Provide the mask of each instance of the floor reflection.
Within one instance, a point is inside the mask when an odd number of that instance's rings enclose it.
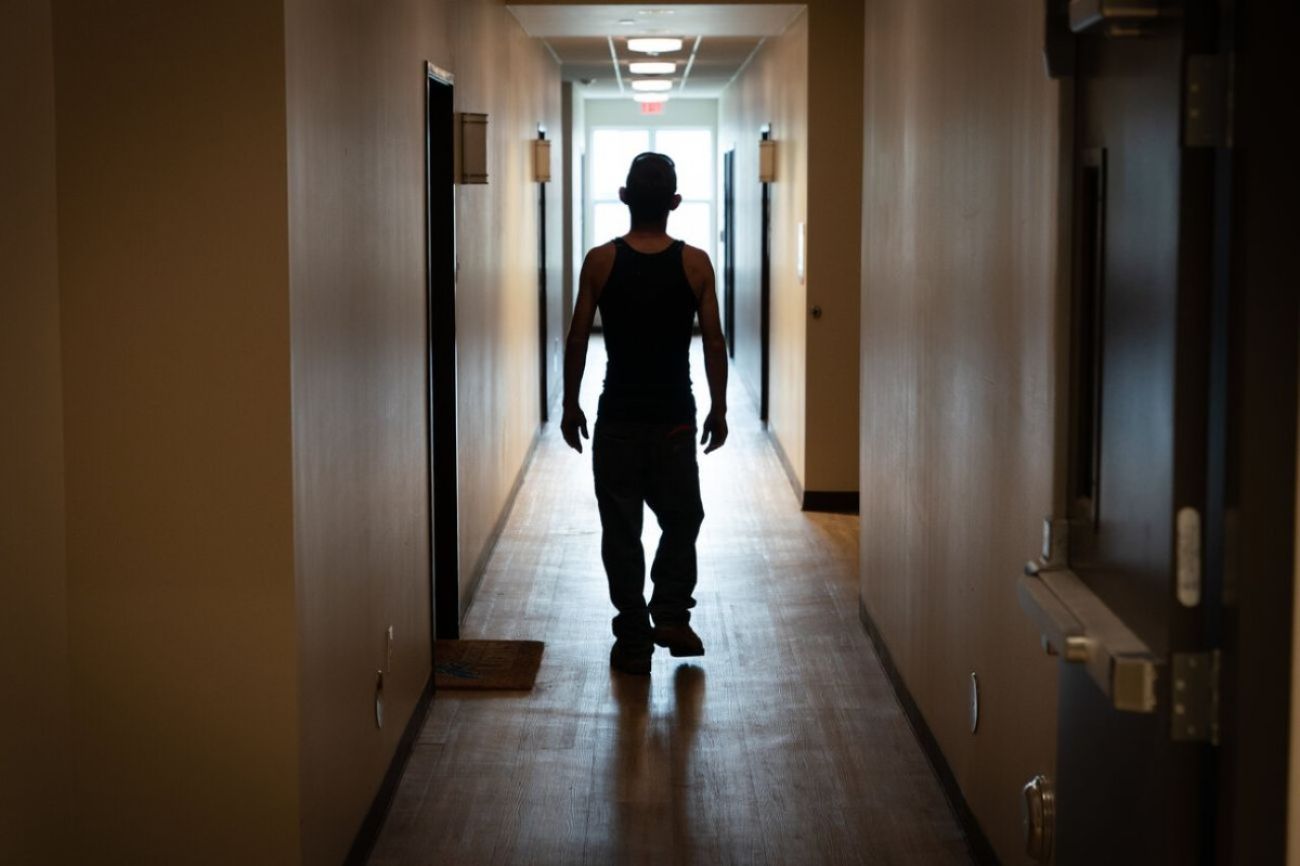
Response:
[[[680,664],[673,673],[671,697],[661,685],[657,690],[653,678],[611,673],[611,689],[617,708],[617,726],[612,759],[610,763],[613,861],[618,863],[669,862],[664,858],[665,848],[674,852],[671,862],[689,862],[692,845],[692,807],[691,766],[696,738],[702,720],[706,678],[704,668],[693,664]]]

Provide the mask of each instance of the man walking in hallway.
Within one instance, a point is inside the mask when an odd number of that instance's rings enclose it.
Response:
[[[673,656],[703,656],[704,645],[689,623],[697,575],[695,543],[703,516],[694,438],[696,409],[689,374],[690,341],[697,312],[703,340],[711,407],[703,423],[701,441],[707,454],[725,444],[727,361],[711,262],[707,253],[667,235],[668,214],[680,204],[673,160],[662,154],[642,153],[633,160],[620,198],[629,208],[632,226],[626,235],[590,250],[584,262],[566,352],[562,436],[580,454],[588,424],[578,402],[590,334],[597,309],[601,315],[608,361],[592,447],[596,495],[602,526],[602,556],[615,609],[611,666],[626,673],[649,674],[654,645],[667,648]],[[648,606],[644,597],[645,560],[641,537],[645,504],[656,514],[662,533],[650,574],[654,589]]]

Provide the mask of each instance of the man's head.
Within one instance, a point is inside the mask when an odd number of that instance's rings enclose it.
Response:
[[[656,224],[664,221],[668,213],[680,204],[681,198],[676,194],[677,180],[674,162],[666,155],[650,152],[645,152],[635,157],[631,164],[625,185],[620,191],[620,199],[630,208],[632,224]]]

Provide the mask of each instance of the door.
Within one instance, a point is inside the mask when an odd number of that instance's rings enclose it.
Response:
[[[771,286],[771,196],[770,183],[761,180],[761,223],[760,234],[761,242],[760,291],[760,354],[761,358],[760,399],[760,419],[765,426],[769,418]],[[762,141],[769,141],[771,133],[770,124],[764,124],[760,131]]]
[[[1215,564],[1203,555],[1222,531],[1222,522],[1206,519],[1210,467],[1221,462],[1208,445],[1212,354],[1210,321],[1215,217],[1214,149],[1190,146],[1182,100],[1198,54],[1213,50],[1205,0],[1189,0],[1180,17],[1112,20],[1106,17],[1124,4],[1070,4],[1077,54],[1074,81],[1073,271],[1070,304],[1069,432],[1064,504],[1045,529],[1044,551],[1020,586],[1022,604],[1040,626],[1060,664],[1054,843],[1056,864],[1200,863],[1214,847],[1215,821],[1202,818],[1202,807],[1214,810],[1218,628],[1222,600]],[[1026,789],[1028,803],[1041,809],[1043,791]]]
[[[735,214],[734,172],[735,150],[731,149],[724,154],[723,175],[723,285],[724,295],[723,322],[729,355],[733,360],[735,356],[735,312],[735,226],[734,222]]]
[[[548,321],[550,314],[547,283],[547,223],[546,182],[538,182],[538,279],[539,363],[541,423],[546,424],[549,418],[550,396],[548,369],[550,362]],[[538,126],[538,139],[544,141],[546,137],[545,127]]]
[[[459,631],[459,561],[457,502],[456,250],[455,221],[453,76],[429,64],[426,77],[427,99],[426,129],[427,225],[428,395],[428,447],[431,553],[431,620],[436,638],[457,638]]]

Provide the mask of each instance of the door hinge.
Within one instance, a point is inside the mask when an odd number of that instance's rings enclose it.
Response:
[[[1232,116],[1232,68],[1229,56],[1214,54],[1192,54],[1187,57],[1184,102],[1184,146],[1190,148],[1232,148],[1231,124]]]
[[[1216,649],[1211,651],[1172,654],[1171,689],[1172,693],[1171,736],[1175,742],[1207,742],[1213,745],[1219,745],[1219,715],[1221,652]]]

